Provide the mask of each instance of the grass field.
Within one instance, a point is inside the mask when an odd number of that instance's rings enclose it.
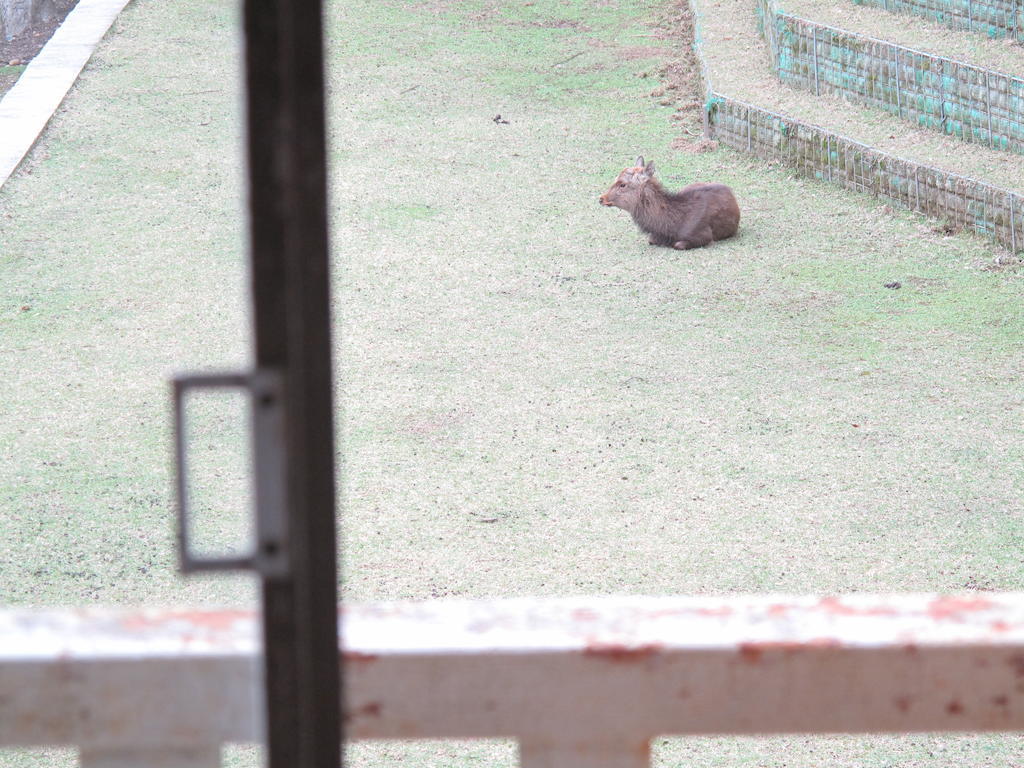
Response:
[[[685,53],[667,33],[677,9],[670,0],[613,3],[335,0],[328,8],[332,212],[345,599],[353,601],[527,595],[1022,589],[1022,277],[981,239],[936,234],[932,223],[726,151],[697,154],[672,145],[680,134],[657,92],[657,71]],[[22,172],[0,191],[0,359],[6,373],[0,393],[0,518],[6,535],[0,565],[4,604],[247,604],[253,592],[244,579],[179,579],[173,571],[168,373],[245,365],[249,358],[237,68],[232,3],[138,0],[128,7]],[[657,745],[664,766],[998,766],[1024,763],[1018,737],[673,739]],[[739,238],[687,253],[650,247],[621,211],[601,208],[596,197],[637,153],[654,160],[669,187],[710,178],[733,185],[744,213]],[[243,478],[221,452],[238,451],[226,414],[206,407],[197,435],[213,486],[202,509],[208,540],[221,546],[233,538]],[[356,745],[353,765],[509,765],[515,757],[508,744]],[[68,753],[0,753],[4,767],[65,765]]]

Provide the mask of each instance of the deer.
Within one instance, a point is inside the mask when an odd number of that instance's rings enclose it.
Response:
[[[625,168],[611,186],[599,199],[602,205],[621,208],[629,213],[640,230],[648,234],[650,244],[684,250],[706,246],[713,242],[732,237],[737,231],[741,213],[732,190],[727,185],[716,183],[693,183],[674,193],[668,192],[654,176],[654,164],[637,157],[635,166]]]

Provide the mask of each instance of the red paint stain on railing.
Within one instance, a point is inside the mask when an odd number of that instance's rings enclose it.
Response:
[[[659,654],[663,648],[662,644],[654,643],[632,646],[615,643],[596,643],[589,643],[582,653],[586,657],[594,657],[617,663],[639,661]]]
[[[1008,658],[1007,663],[1013,670],[1015,676],[1019,679],[1024,677],[1024,654],[1014,654]]]
[[[937,620],[955,619],[961,621],[962,613],[987,610],[994,607],[993,603],[985,598],[975,597],[966,598],[962,597],[940,597],[929,604],[927,611],[930,617]]]
[[[703,616],[727,616],[732,614],[732,608],[725,606],[718,607],[708,607],[698,608],[696,611],[697,614]]]
[[[759,663],[766,652],[776,652],[780,651],[790,654],[802,651],[813,650],[832,649],[841,647],[841,642],[834,638],[823,637],[802,641],[779,641],[745,642],[738,645],[738,653],[744,662],[754,664]]]
[[[741,643],[739,647],[740,658],[745,662],[751,664],[756,664],[760,662],[765,649],[763,643]]]
[[[378,702],[369,702],[361,706],[346,713],[344,717],[345,721],[351,721],[360,718],[380,718],[383,706]]]
[[[376,654],[352,650],[343,650],[341,654],[342,660],[345,662],[352,662],[367,663],[377,661],[380,657]]]
[[[828,613],[846,616],[892,616],[897,615],[898,611],[894,608],[890,606],[858,607],[849,605],[844,603],[837,597],[824,597],[819,602],[818,607]]]

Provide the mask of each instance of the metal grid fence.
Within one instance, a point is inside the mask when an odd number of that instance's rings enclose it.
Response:
[[[761,24],[777,75],[784,82],[793,86],[852,99],[898,116],[918,126],[994,148],[1024,153],[1024,79],[853,33],[780,12],[767,0],[758,3]]]
[[[1024,2],[1020,0],[852,0],[856,4],[873,6],[896,12],[917,15],[953,28],[982,33],[992,38],[1011,38],[1024,42]]]
[[[728,146],[760,156],[783,161],[804,175],[843,186],[848,189],[869,193],[911,210],[945,221],[951,228],[969,230],[986,236],[1015,253],[1024,249],[1024,201],[1019,193],[948,171],[895,156],[828,130],[716,92],[702,55],[701,17],[698,8],[691,3],[695,21],[695,50],[701,65],[706,101],[705,132]],[[779,31],[778,26],[767,22],[774,18],[775,10],[771,0],[757,0],[758,17],[770,48],[777,49],[773,42]]]
[[[782,160],[804,175],[884,198],[900,206],[946,221],[950,228],[973,231],[989,237],[1016,252],[1024,248],[1024,205],[1020,194],[971,178],[895,156],[819,127],[719,94],[713,94],[709,102],[709,123],[713,137],[730,146],[763,157]]]

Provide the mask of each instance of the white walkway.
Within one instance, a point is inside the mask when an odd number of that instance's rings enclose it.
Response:
[[[81,0],[40,53],[33,59],[15,85],[0,102],[0,187],[5,183],[31,148],[73,84],[95,48],[120,12],[130,0]]]

